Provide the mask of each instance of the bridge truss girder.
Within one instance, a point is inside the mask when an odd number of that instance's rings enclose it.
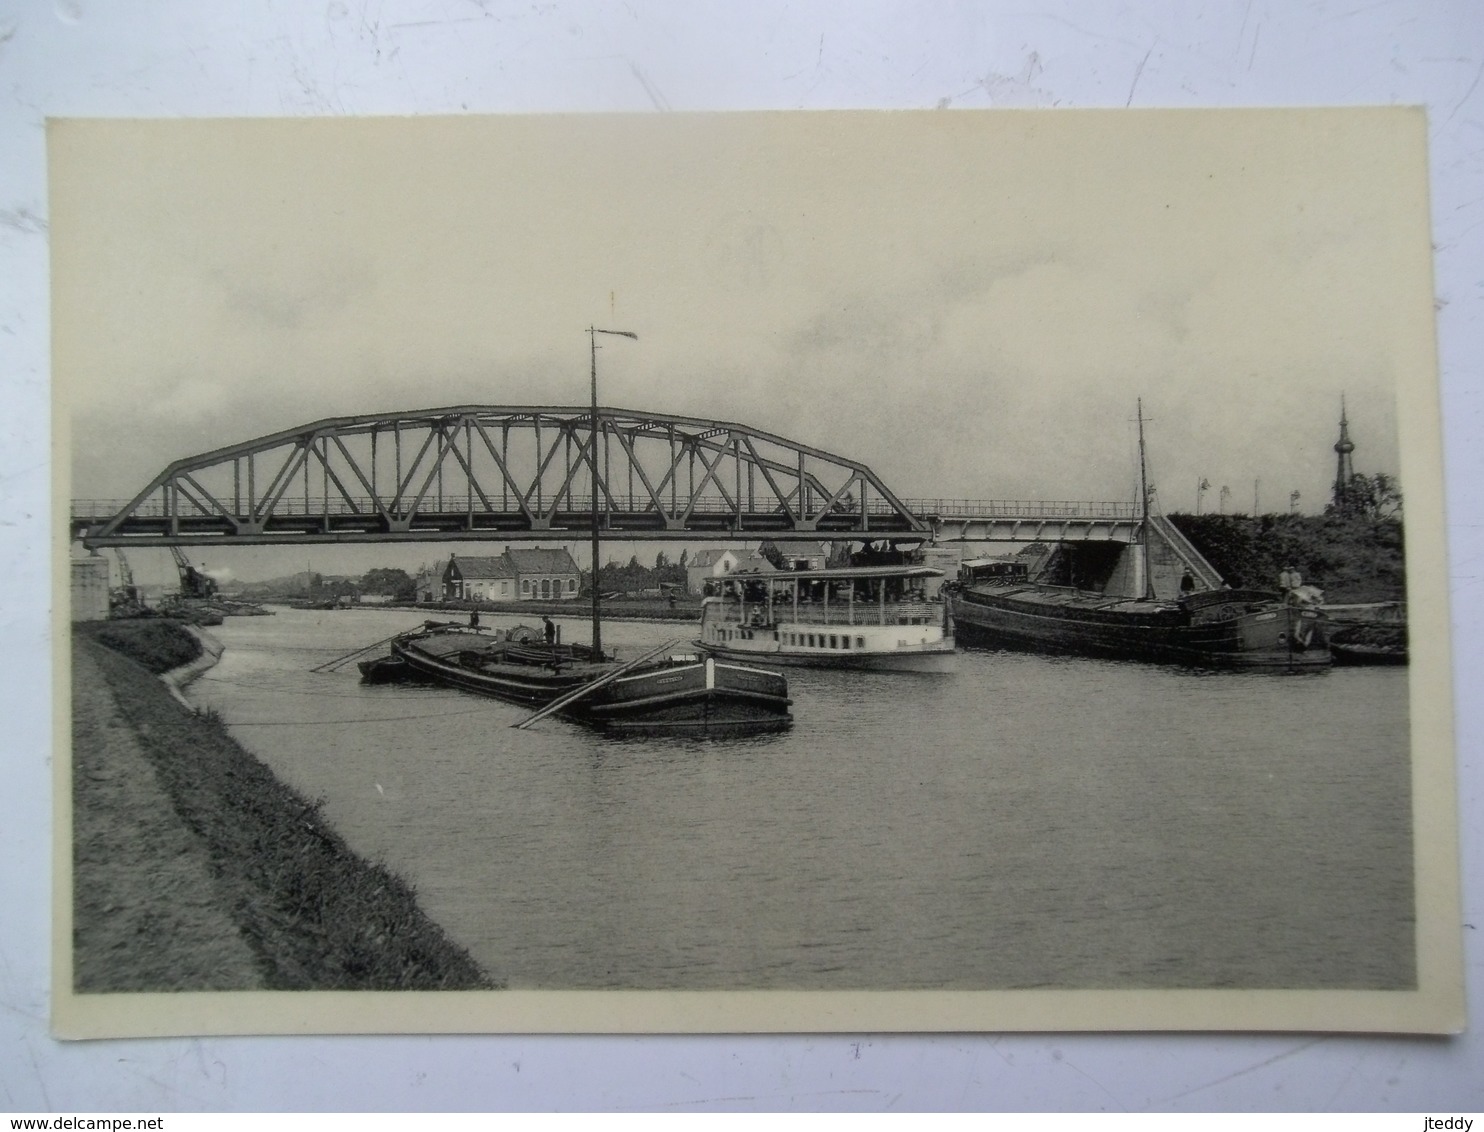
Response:
[[[740,424],[609,408],[598,409],[596,434],[590,408],[463,406],[403,413],[327,419],[172,462],[127,504],[103,508],[74,504],[73,531],[88,547],[482,540],[501,539],[573,541],[591,533],[593,493],[597,494],[600,531],[625,539],[872,539],[927,536],[929,529],[864,464]]]
[[[1064,542],[1101,541],[1131,543],[1138,541],[1142,523],[1136,516],[1113,518],[1086,518],[1049,514],[1035,517],[988,517],[950,518],[930,516],[934,542],[974,541],[997,542]]]

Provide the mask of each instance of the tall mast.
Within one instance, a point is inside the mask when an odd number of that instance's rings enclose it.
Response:
[[[1140,535],[1142,554],[1144,589],[1143,598],[1151,601],[1154,597],[1150,567],[1149,544],[1149,499],[1142,411],[1142,398],[1137,398],[1138,439],[1139,443],[1141,504]]]
[[[599,434],[596,364],[596,335],[600,333],[621,336],[636,340],[638,336],[633,332],[598,329],[590,325],[591,379],[591,447],[590,456],[591,478],[591,546],[592,568],[592,646],[595,657],[602,657],[599,576],[599,521],[599,501],[600,479],[598,458]]]
[[[598,469],[597,456],[598,434],[596,359],[596,330],[590,325],[591,381],[591,533],[592,589],[592,649],[596,659],[602,658],[599,579],[599,534]]]

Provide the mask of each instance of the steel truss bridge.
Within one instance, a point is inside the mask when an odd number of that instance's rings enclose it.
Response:
[[[597,430],[589,407],[463,406],[393,414],[330,418],[172,462],[130,500],[73,500],[70,532],[89,547],[458,541],[574,541],[591,536],[595,492],[600,532],[620,539],[705,541],[752,540],[1104,539],[1131,540],[1138,523],[1134,504],[900,499],[863,463],[737,423],[608,408],[597,409]]]

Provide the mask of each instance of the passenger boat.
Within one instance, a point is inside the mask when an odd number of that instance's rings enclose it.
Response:
[[[1222,588],[1217,574],[1202,562],[1207,589],[1192,588],[1163,598],[1155,595],[1150,558],[1150,521],[1143,443],[1142,405],[1138,412],[1142,508],[1137,543],[1118,548],[1117,559],[1105,554],[1102,571],[1082,571],[1079,586],[1033,581],[1021,563],[964,564],[957,582],[945,588],[948,611],[958,640],[963,643],[1224,668],[1306,671],[1327,668],[1332,662],[1326,620],[1321,610],[1294,592],[1282,595],[1264,590]],[[1094,547],[1061,545],[1059,549],[1068,560]]]
[[[926,599],[923,582],[944,576],[941,570],[923,566],[867,566],[758,574],[733,574],[722,580],[723,594],[703,599],[700,647],[716,657],[738,661],[763,661],[779,665],[908,672],[948,672],[955,667],[955,644],[945,627],[944,603]]]
[[[417,678],[533,707],[546,707],[569,695],[574,698],[557,713],[581,723],[619,734],[742,735],[786,729],[792,722],[786,682],[780,674],[742,665],[722,663],[694,652],[670,653],[627,664],[594,653],[589,646],[548,643],[531,629],[485,631],[457,624],[427,622],[424,627],[393,639],[389,656],[360,663],[366,682]]]

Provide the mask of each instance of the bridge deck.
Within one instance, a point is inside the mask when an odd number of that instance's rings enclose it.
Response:
[[[247,518],[201,512],[174,514],[162,499],[131,505],[131,500],[73,500],[70,515],[73,534],[93,546],[234,544],[239,545],[291,542],[471,541],[505,538],[556,541],[585,538],[591,530],[591,497],[573,496],[561,509],[542,513],[534,523],[526,511],[471,508],[467,501],[437,501],[408,517],[402,530],[394,529],[369,496],[282,500],[256,531],[240,531]],[[599,508],[600,531],[618,537],[645,540],[778,540],[920,538],[1025,541],[1064,538],[1109,538],[1127,542],[1138,525],[1135,504],[1119,502],[907,499],[901,504],[922,526],[916,526],[885,502],[866,505],[864,523],[860,511],[837,508],[804,525],[783,509],[739,512],[716,501],[698,500],[679,530],[656,508]],[[125,511],[127,516],[107,535],[96,533]]]

